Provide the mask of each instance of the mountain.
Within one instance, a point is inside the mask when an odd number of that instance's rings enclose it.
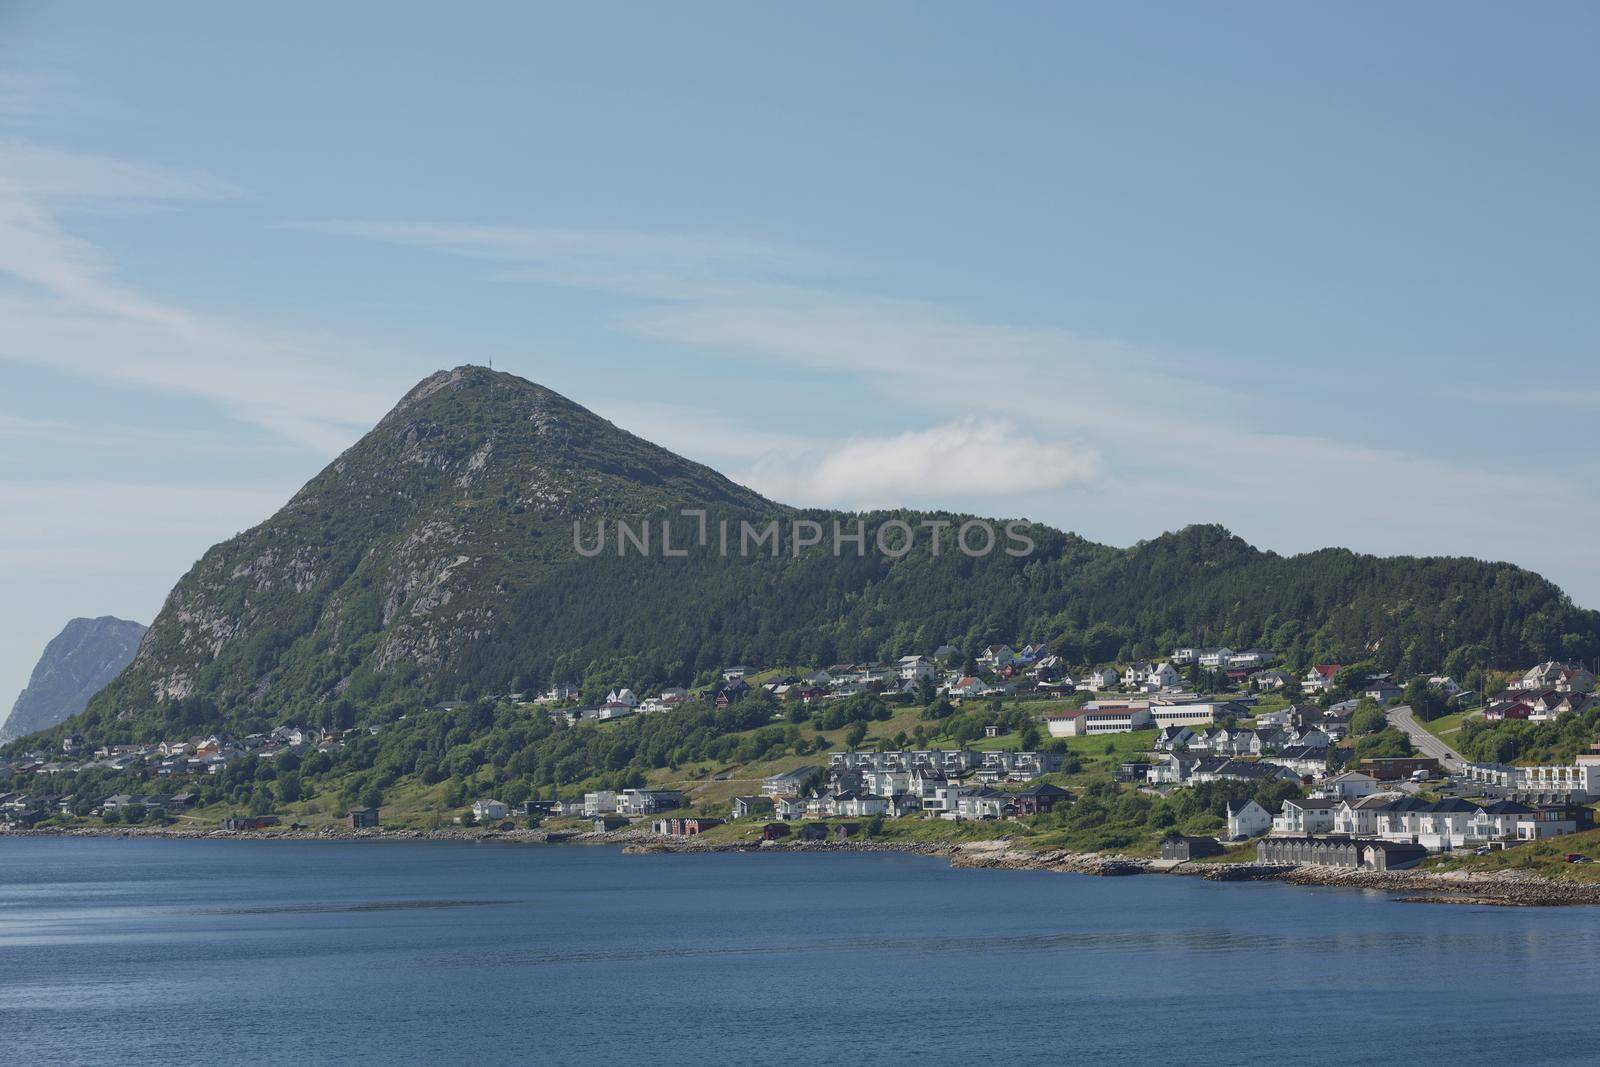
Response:
[[[0,742],[55,726],[83,711],[90,699],[129,665],[147,628],[139,623],[107,616],[98,618],[75,618],[47,646],[0,730]]]
[[[1553,583],[1509,564],[1454,558],[1376,558],[1334,548],[1289,558],[1258,550],[1218,526],[1195,526],[1120,550],[1039,525],[1027,526],[1032,552],[971,557],[955,549],[953,525],[900,557],[822,546],[743,555],[716,551],[720,521],[840,524],[959,523],[971,517],[901,511],[861,515],[790,509],[631,434],[547,389],[510,375],[470,366],[433,374],[266,522],[214,547],[177,583],[129,668],[93,701],[76,728],[107,735],[151,737],[220,724],[242,732],[291,720],[345,724],[450,699],[579,679],[592,694],[614,685],[686,684],[732,662],[798,666],[929,651],[948,640],[973,650],[988,642],[1048,641],[1072,663],[1161,654],[1180,642],[1274,646],[1295,662],[1368,658],[1402,670],[1520,664],[1554,656],[1594,656],[1600,649],[1600,614],[1575,608]],[[680,539],[691,531],[684,507],[707,511],[708,545],[679,558],[617,551],[615,542],[591,559],[574,544],[575,521],[592,541],[597,521],[674,518]]]

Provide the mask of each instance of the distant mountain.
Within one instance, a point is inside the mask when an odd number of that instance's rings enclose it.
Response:
[[[1454,558],[1374,558],[1335,548],[1288,558],[1253,548],[1219,526],[1195,526],[1120,550],[1039,525],[1029,528],[1036,550],[1021,559],[997,552],[977,560],[955,550],[947,528],[937,555],[926,538],[904,557],[831,551],[831,524],[965,519],[911,512],[855,514],[790,509],[625,431],[551,391],[511,375],[469,366],[433,374],[269,520],[213,548],[177,583],[130,667],[92,702],[76,727],[106,735],[154,737],[216,725],[244,731],[287,721],[349,721],[430,701],[582,679],[586,686],[684,684],[725,663],[805,665],[927,652],[952,639],[971,651],[987,642],[1048,641],[1071,663],[1160,654],[1176,644],[1270,645],[1297,661],[1370,659],[1404,670],[1433,669],[1445,663],[1511,665],[1600,652],[1600,614],[1578,609],[1548,580],[1509,564]],[[811,519],[830,531],[820,548],[743,558],[702,551],[681,559],[605,553],[586,559],[574,548],[574,520],[591,533],[596,519],[676,515],[683,508],[705,509],[715,542],[718,518]]]
[[[48,643],[29,680],[0,729],[0,742],[52,727],[83,711],[90,699],[115,677],[131,662],[147,627],[139,623],[107,616],[93,619],[79,617],[70,621],[59,635]]]

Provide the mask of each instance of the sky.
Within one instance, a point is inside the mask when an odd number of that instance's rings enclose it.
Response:
[[[1585,606],[1600,606],[1595,499],[1600,312],[1596,283],[1600,10],[1585,4],[898,4],[267,4],[51,5],[0,0],[0,660],[0,710],[21,687],[45,643],[71,616],[113,614],[149,623],[176,580],[208,546],[264,519],[432,370],[485,362],[558,390],[621,425],[789,503],[840,507],[927,506],[1038,520],[1121,546],[1196,522],[1220,522],[1258,546],[1290,554],[1336,543],[1372,553],[1458,554],[1510,560],[1546,574]]]

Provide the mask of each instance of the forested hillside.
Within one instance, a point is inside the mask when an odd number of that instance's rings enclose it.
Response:
[[[1257,550],[1217,526],[1196,526],[1121,550],[1034,525],[1032,554],[967,557],[947,529],[937,555],[926,537],[906,556],[833,554],[830,541],[796,555],[691,553],[685,558],[575,552],[573,523],[670,515],[699,507],[718,517],[880,524],[895,517],[919,524],[926,514],[796,512],[618,428],[561,396],[510,375],[466,366],[431,376],[269,520],[209,551],[174,588],[132,665],[69,727],[102,738],[147,738],[220,726],[241,731],[291,721],[350,720],[468,694],[529,691],[556,681],[581,680],[589,690],[689,683],[728,663],[797,666],[889,657],[953,642],[971,652],[989,642],[1047,641],[1069,662],[1082,664],[1160,653],[1182,643],[1272,646],[1293,663],[1365,659],[1402,671],[1515,664],[1600,653],[1600,614],[1575,608],[1554,584],[1510,564],[1446,558],[1373,558],[1334,548],[1291,558]]]

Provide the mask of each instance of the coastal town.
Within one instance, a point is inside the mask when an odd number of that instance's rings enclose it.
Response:
[[[487,698],[570,729],[598,729],[691,706],[769,706],[773,722],[792,722],[852,702],[917,709],[933,721],[975,710],[982,722],[945,745],[865,742],[863,725],[851,745],[805,761],[753,778],[725,770],[702,782],[589,789],[563,796],[466,799],[451,824],[494,831],[537,826],[593,833],[648,833],[667,840],[734,835],[763,842],[860,840],[930,823],[995,834],[1058,823],[1086,799],[1131,795],[1172,802],[1204,789],[1213,809],[1168,830],[1147,846],[1164,861],[1222,860],[1377,871],[1406,869],[1442,853],[1484,854],[1590,830],[1600,791],[1600,746],[1591,743],[1562,763],[1467,760],[1418,720],[1405,696],[1424,695],[1435,712],[1463,722],[1540,724],[1582,720],[1598,707],[1594,674],[1578,663],[1548,662],[1497,677],[1487,697],[1442,674],[1401,680],[1389,672],[1328,663],[1292,671],[1269,649],[1176,648],[1167,659],[1072,668],[1042,645],[984,647],[969,657],[951,645],[888,663],[842,664],[793,672],[732,665],[702,688],[664,688],[644,698],[620,686],[587,703],[577,684]],[[0,823],[10,830],[55,826],[212,825],[220,832],[311,827],[273,810],[232,810],[203,819],[207,780],[273,764],[311,769],[385,727],[312,728],[288,724],[237,739],[218,734],[148,743],[95,745],[71,734],[56,752],[31,752],[0,764]],[[346,803],[339,818],[348,831],[380,830],[386,825],[380,795]],[[124,788],[93,795],[55,787],[89,773],[117,776]],[[1100,745],[1117,756],[1101,779],[1084,770],[1084,755]],[[752,785],[714,808],[707,796],[723,783]],[[1374,738],[1399,744],[1368,751]]]

